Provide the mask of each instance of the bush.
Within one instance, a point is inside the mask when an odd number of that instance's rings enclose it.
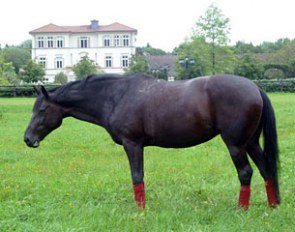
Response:
[[[68,82],[68,78],[67,75],[62,72],[59,73],[55,75],[54,83],[59,84],[66,84]]]
[[[274,79],[268,80],[270,79],[256,80],[254,81],[257,85],[265,91],[268,92],[290,92],[295,93],[295,78],[291,78],[287,79]]]

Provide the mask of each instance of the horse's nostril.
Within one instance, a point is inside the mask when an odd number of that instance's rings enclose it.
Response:
[[[24,140],[25,143],[29,145],[30,143],[30,139],[27,137],[25,137]]]

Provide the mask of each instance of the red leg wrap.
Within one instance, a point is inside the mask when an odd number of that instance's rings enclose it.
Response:
[[[249,205],[250,197],[251,190],[250,185],[242,185],[240,191],[238,206],[243,208],[248,209]]]
[[[270,207],[276,207],[278,204],[278,200],[276,194],[275,186],[273,181],[274,180],[270,179],[266,181],[265,180],[266,191],[267,193],[268,203]]]
[[[141,184],[135,184],[133,185],[135,197],[135,202],[136,200],[137,205],[139,208],[143,208],[144,209],[146,204],[145,193],[144,187],[144,183],[139,183]]]

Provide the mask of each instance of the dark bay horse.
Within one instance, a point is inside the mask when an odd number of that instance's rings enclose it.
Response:
[[[269,206],[274,207],[280,203],[277,168],[278,154],[276,125],[274,112],[268,96],[252,82],[246,78],[226,75],[222,76],[201,77],[184,81],[166,82],[141,74],[121,76],[109,75],[89,76],[83,80],[73,82],[47,91],[44,87],[36,90],[38,94],[33,111],[33,115],[24,136],[24,140],[29,147],[38,147],[40,142],[52,131],[60,126],[64,117],[72,117],[104,127],[117,144],[123,145],[129,159],[136,203],[140,207],[145,207],[144,173],[143,150],[145,146],[156,146],[168,148],[183,148],[193,146],[207,141],[220,134],[228,149],[236,169],[241,185],[238,206],[248,209],[250,197],[250,184],[253,171],[249,163],[248,156],[252,159],[257,166],[265,182],[268,201]],[[260,146],[259,141],[262,131],[264,136],[264,151]]]

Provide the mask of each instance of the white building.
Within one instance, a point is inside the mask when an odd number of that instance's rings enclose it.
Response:
[[[56,74],[63,71],[68,77],[69,81],[75,80],[75,77],[72,68],[75,64],[79,62],[82,57],[86,55],[92,60],[96,62],[97,66],[107,73],[124,73],[124,68],[128,67],[131,55],[135,54],[136,48],[136,40],[137,30],[119,23],[115,23],[108,25],[99,25],[98,20],[92,20],[90,25],[74,26],[60,26],[53,24],[49,24],[30,32],[33,38],[32,41],[32,59],[43,65],[46,71],[46,81],[53,82]]]

